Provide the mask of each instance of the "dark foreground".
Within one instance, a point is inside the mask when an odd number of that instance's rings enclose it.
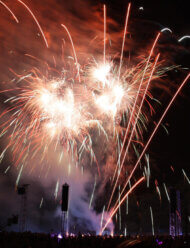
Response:
[[[0,232],[0,248],[54,248],[58,247],[62,248],[123,248],[127,247],[140,248],[157,248],[155,247],[164,248],[190,248],[190,237],[186,238],[181,236],[174,239],[168,236],[150,237],[145,236],[137,237],[124,237],[116,236],[112,237],[108,236],[83,236],[62,238],[60,239],[56,237],[52,237],[48,234],[30,233],[31,232],[23,233],[14,233]]]

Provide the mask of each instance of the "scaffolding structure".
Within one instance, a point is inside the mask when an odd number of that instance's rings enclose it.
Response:
[[[30,184],[23,184],[23,185],[17,188],[17,194],[21,196],[20,205],[19,223],[19,232],[23,232],[26,231],[26,227],[27,211],[27,189],[29,185]]]
[[[68,211],[62,211],[61,220],[61,232],[63,236],[66,236],[68,229],[67,231],[68,227]]]
[[[179,191],[174,189],[175,188],[171,188],[170,191],[170,214],[169,218],[170,218],[169,228],[169,232],[172,237],[173,237],[177,236],[182,235],[181,216],[181,206],[180,193]]]

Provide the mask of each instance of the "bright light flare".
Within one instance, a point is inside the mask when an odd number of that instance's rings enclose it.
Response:
[[[42,92],[40,92],[40,102],[39,102],[37,107],[42,109],[41,110],[41,115],[46,119],[48,119],[53,120],[47,125],[52,128],[51,129],[54,127],[59,126],[61,131],[64,127],[69,129],[73,129],[73,131],[77,131],[77,127],[76,127],[80,120],[80,110],[75,107],[74,98],[74,94],[70,88],[69,90],[69,88],[65,90],[65,93],[63,97],[59,97],[56,93],[57,92],[51,92],[47,90],[42,89]]]
[[[109,64],[103,64],[101,65],[100,65],[96,68],[94,69],[93,73],[93,77],[96,81],[100,81],[101,82],[105,85],[108,79],[109,74],[111,69],[111,65]]]
[[[102,112],[113,116],[114,118],[122,101],[122,99],[124,95],[124,91],[121,85],[116,85],[111,89],[109,89],[106,93],[101,95],[96,98],[96,103],[99,108]]]
[[[50,92],[49,91],[44,89],[44,91],[43,89],[41,93],[40,91],[40,96],[41,94],[40,99],[40,100],[42,104],[42,106],[46,107],[47,105],[51,103],[53,99],[51,98],[53,98]]]

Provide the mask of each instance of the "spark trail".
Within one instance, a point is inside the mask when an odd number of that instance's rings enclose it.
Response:
[[[181,90],[189,79],[190,77],[190,73],[189,73],[181,84],[172,98],[166,108],[158,122],[150,136],[146,144],[134,167],[125,183],[125,184],[121,193],[121,195],[123,194],[125,189],[129,182],[129,181],[132,177],[139,164],[139,163],[144,155],[147,149],[155,134],[164,118],[172,104],[175,100]],[[118,208],[116,207],[120,204],[117,205],[118,201],[117,199],[117,201],[114,208]],[[126,197],[124,195],[124,197],[122,199]]]

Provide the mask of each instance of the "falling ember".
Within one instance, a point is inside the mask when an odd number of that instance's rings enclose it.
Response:
[[[59,179],[56,184],[54,195],[55,199],[57,199],[58,192],[59,188]]]
[[[102,228],[104,217],[105,205],[104,205],[101,218],[100,228],[102,229]]]
[[[154,224],[153,213],[151,205],[150,208],[150,213],[151,217],[152,231],[152,232],[153,237],[155,233],[154,230]]]
[[[184,175],[184,176],[189,184],[190,184],[190,180],[184,170],[183,168],[182,171]]]
[[[161,200],[161,195],[159,187],[158,182],[156,179],[155,182],[156,190],[159,196],[160,202]]]
[[[17,177],[16,182],[16,186],[18,186],[21,176],[23,169],[23,164],[22,164]]]
[[[168,201],[170,204],[170,199],[168,191],[166,186],[165,183],[163,183],[166,194]]]
[[[95,179],[93,189],[91,196],[89,206],[89,210],[92,206],[92,203],[93,199],[96,186],[96,177]]]
[[[41,199],[39,208],[41,208],[43,203],[43,196]]]
[[[10,168],[10,166],[8,166],[4,172],[6,174]]]

